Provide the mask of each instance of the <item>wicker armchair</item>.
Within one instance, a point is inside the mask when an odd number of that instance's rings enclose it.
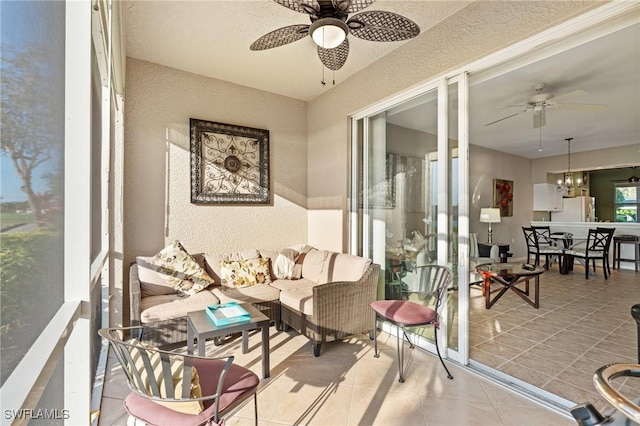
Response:
[[[313,298],[313,315],[308,315],[281,302],[281,319],[284,327],[289,326],[308,338],[312,342],[314,355],[319,356],[322,343],[338,340],[350,335],[368,332],[372,333],[372,324],[373,312],[369,304],[376,300],[380,266],[376,264],[371,264],[360,279],[354,282],[341,281],[322,284],[307,290]]]

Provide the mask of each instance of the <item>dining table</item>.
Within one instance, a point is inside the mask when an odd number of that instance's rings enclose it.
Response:
[[[587,237],[576,237],[570,233],[566,233],[562,234],[558,233],[554,233],[550,237],[563,252],[558,256],[560,257],[559,264],[559,274],[566,275],[573,270],[574,260],[574,256],[568,253],[568,251],[578,249],[582,246],[586,247]],[[585,264],[582,259],[578,259],[578,261],[588,268],[588,264]]]

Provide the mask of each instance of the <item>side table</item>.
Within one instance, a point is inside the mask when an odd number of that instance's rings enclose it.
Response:
[[[204,310],[195,311],[187,313],[187,352],[192,355],[194,351],[194,339],[197,339],[198,356],[205,356],[205,343],[206,339],[220,337],[225,335],[239,332],[243,332],[242,350],[245,354],[248,350],[248,331],[260,328],[262,332],[262,363],[263,377],[266,378],[270,377],[269,343],[269,330],[270,322],[269,318],[250,304],[240,304],[251,316],[250,321],[240,324],[234,324],[223,326],[216,326],[207,316]]]

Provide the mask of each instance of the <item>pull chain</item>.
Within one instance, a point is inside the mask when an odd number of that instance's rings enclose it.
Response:
[[[542,139],[541,141],[542,136],[541,135],[542,131],[542,127],[540,127],[539,130],[540,134],[539,151],[540,153],[542,150]]]

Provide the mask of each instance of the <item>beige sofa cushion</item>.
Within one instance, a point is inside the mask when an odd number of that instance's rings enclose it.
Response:
[[[259,284],[253,286],[240,288],[216,287],[212,289],[213,294],[220,300],[220,303],[227,303],[233,301],[241,303],[257,303],[278,300],[280,296],[280,290],[267,284]]]
[[[328,252],[323,264],[320,278],[316,281],[320,284],[343,281],[356,281],[360,279],[371,263],[371,259],[361,257],[342,253]]]
[[[174,301],[183,299],[183,297],[176,293],[169,295],[159,295],[144,297],[141,298],[140,303],[140,313],[154,306],[172,302]]]
[[[258,250],[254,249],[250,249],[245,251],[217,254],[205,254],[206,266],[207,271],[214,281],[217,286],[221,286],[221,261],[232,261],[252,259],[260,257]]]
[[[319,282],[322,274],[324,262],[330,252],[323,250],[312,249],[305,254],[302,265],[302,278],[304,278],[314,282]]]
[[[186,316],[188,312],[203,310],[208,306],[220,303],[220,300],[210,290],[204,290],[188,297],[179,298],[172,301],[154,305],[141,311],[141,323],[148,323],[178,318]],[[144,307],[147,301],[144,298],[141,303]],[[154,296],[156,298],[167,296]]]
[[[138,278],[140,282],[141,294],[143,298],[145,297],[161,295],[176,294],[176,291],[173,285],[163,278],[161,274],[154,270],[149,262],[150,257],[142,256],[138,256],[136,259]]]
[[[284,291],[281,292],[280,297],[281,305],[286,306],[294,310],[310,316],[313,315],[313,290],[312,286],[307,288],[301,288]]]
[[[279,289],[279,290],[284,291],[299,288],[310,288],[319,284],[304,278],[302,279],[291,280],[283,279],[279,279],[272,282],[271,285],[272,286]]]

